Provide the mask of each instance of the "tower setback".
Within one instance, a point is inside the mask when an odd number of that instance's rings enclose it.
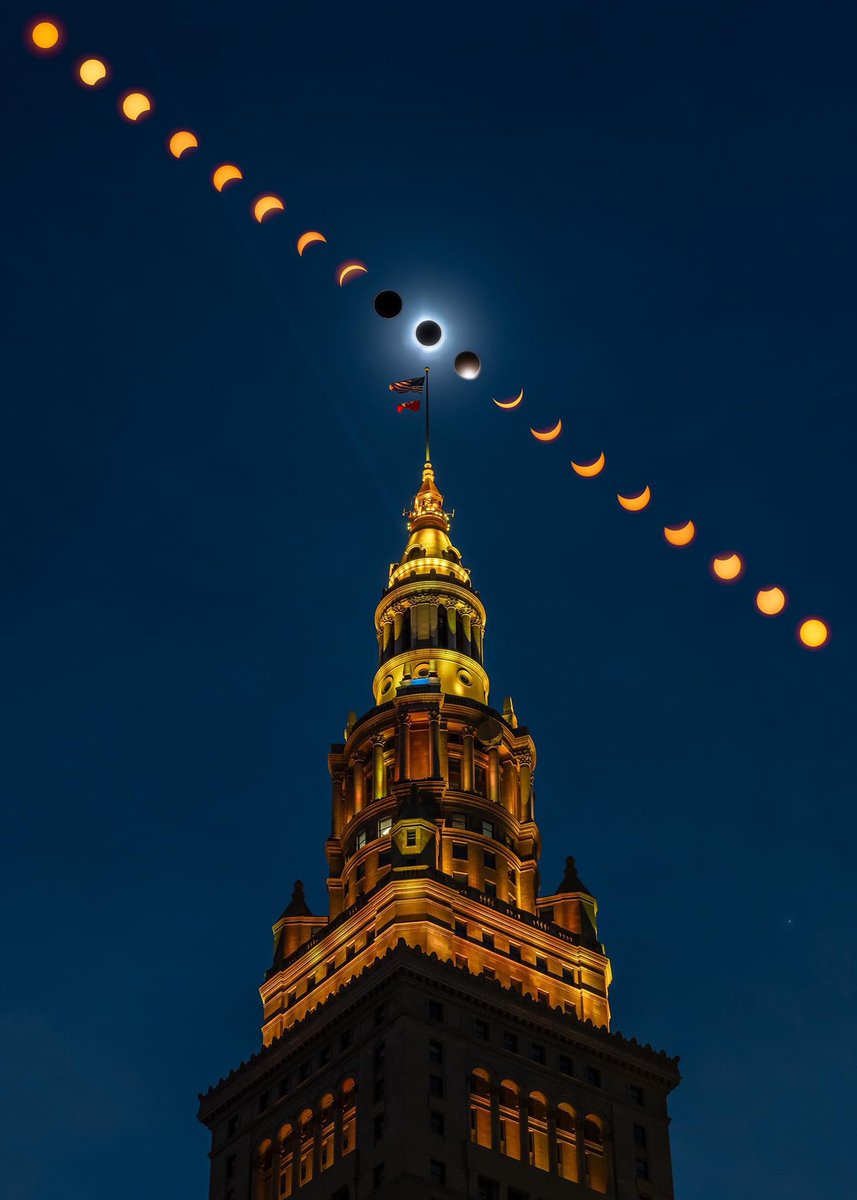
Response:
[[[274,926],[274,958],[262,984],[262,1050],[200,1097],[199,1119],[212,1131],[210,1200],[465,1200],[561,1200],[606,1195],[625,1200],[672,1200],[667,1097],[680,1080],[676,1060],[610,1031],[610,962],[597,936],[597,903],[569,857],[558,887],[543,895],[539,877],[540,834],[534,813],[535,744],[509,699],[493,710],[483,656],[486,611],[450,535],[450,521],[429,462],[407,518],[409,539],[374,612],[380,664],[373,680],[374,708],[348,722],[343,742],[331,746],[332,822],[327,844],[329,913],[313,915],[298,881],[290,902]]]

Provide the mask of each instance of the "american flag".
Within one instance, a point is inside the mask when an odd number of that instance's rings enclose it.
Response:
[[[389,385],[389,391],[399,393],[408,393],[417,392],[422,393],[425,381],[425,375],[420,377],[394,382]]]

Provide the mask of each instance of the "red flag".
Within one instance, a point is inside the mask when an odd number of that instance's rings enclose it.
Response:
[[[407,401],[400,403],[397,407],[397,412],[400,413],[406,410],[413,411],[419,411],[421,402],[418,398],[417,400]]]

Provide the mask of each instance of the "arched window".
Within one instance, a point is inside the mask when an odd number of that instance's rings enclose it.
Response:
[[[481,1068],[475,1068],[472,1073],[470,1079],[470,1141],[487,1148],[491,1148],[492,1141],[491,1134],[491,1093],[490,1078],[487,1072]]]
[[[356,1086],[353,1077],[343,1081],[340,1091],[340,1102],[342,1109],[342,1155],[346,1156],[354,1150],[356,1145]]]
[[[271,1140],[267,1139],[258,1146],[255,1158],[253,1194],[254,1200],[273,1200],[272,1178],[273,1174],[273,1152]]]
[[[334,1144],[334,1100],[333,1095],[328,1093],[322,1099],[319,1106],[321,1133],[321,1145],[320,1168],[323,1172],[333,1165],[335,1155]]]
[[[293,1193],[295,1181],[294,1176],[294,1131],[292,1125],[287,1123],[281,1127],[278,1135],[279,1155],[279,1187],[278,1191],[279,1197],[290,1197]]]
[[[605,1152],[605,1130],[604,1123],[601,1118],[593,1114],[588,1114],[585,1119],[584,1126],[584,1139],[586,1174],[586,1185],[595,1191],[606,1195],[607,1189],[607,1162]]]
[[[559,1175],[566,1180],[578,1182],[577,1150],[575,1132],[575,1113],[572,1107],[566,1103],[560,1103],[556,1113],[557,1167]]]
[[[306,1109],[301,1113],[298,1123],[299,1182],[301,1187],[311,1180],[313,1175],[314,1135],[314,1115],[311,1109]]]
[[[521,1156],[520,1123],[520,1090],[514,1082],[505,1079],[500,1085],[499,1104],[500,1148],[502,1153],[514,1159],[520,1160]]]
[[[530,1165],[545,1171],[549,1171],[548,1130],[547,1116],[548,1109],[546,1096],[539,1092],[531,1092],[528,1099],[528,1160]]]

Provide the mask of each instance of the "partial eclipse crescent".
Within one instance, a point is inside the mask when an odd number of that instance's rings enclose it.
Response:
[[[129,92],[122,97],[120,104],[123,115],[130,121],[135,122],[152,111],[152,100],[143,92]]]
[[[575,473],[582,477],[587,478],[597,476],[603,470],[606,460],[603,450],[597,459],[589,463],[576,463],[571,460],[571,465]]]
[[[241,170],[233,164],[222,164],[215,169],[212,175],[212,184],[218,192],[221,192],[229,183],[243,179],[243,174]]]
[[[314,231],[308,231],[301,235],[297,242],[297,249],[299,256],[302,256],[304,251],[308,245],[315,243],[326,243],[327,239],[320,232]]]
[[[530,431],[534,438],[541,442],[551,442],[555,440],[560,436],[562,429],[562,420],[558,419],[557,423],[551,428],[544,430],[537,430],[531,427]]]
[[[267,194],[260,196],[254,203],[252,213],[259,224],[271,213],[283,211],[285,206],[281,198],[273,194]]]
[[[735,582],[743,572],[743,562],[739,554],[733,554],[719,557],[715,556],[711,563],[711,569],[716,578],[725,582]]]
[[[782,612],[786,605],[787,601],[784,591],[775,585],[767,589],[762,589],[758,591],[755,599],[756,607],[761,614],[768,616],[775,616]]]
[[[663,533],[665,538],[668,543],[674,546],[685,546],[692,542],[696,534],[695,526],[692,520],[688,520],[684,525],[673,527],[664,527]]]
[[[627,511],[640,511],[646,507],[649,503],[651,498],[651,491],[648,484],[641,493],[636,496],[627,497],[617,494],[617,499],[620,505]]]
[[[339,270],[337,278],[340,287],[350,280],[352,276],[363,273],[367,273],[368,269],[364,264],[356,262],[350,262],[342,265]]]
[[[169,140],[168,146],[171,154],[178,159],[187,151],[193,149],[198,148],[199,144],[198,140],[195,134],[187,130],[179,130],[172,134]]]
[[[493,403],[499,408],[505,410],[515,409],[522,402],[524,395],[524,389],[522,388],[517,397],[507,401],[498,401],[492,397]]]

